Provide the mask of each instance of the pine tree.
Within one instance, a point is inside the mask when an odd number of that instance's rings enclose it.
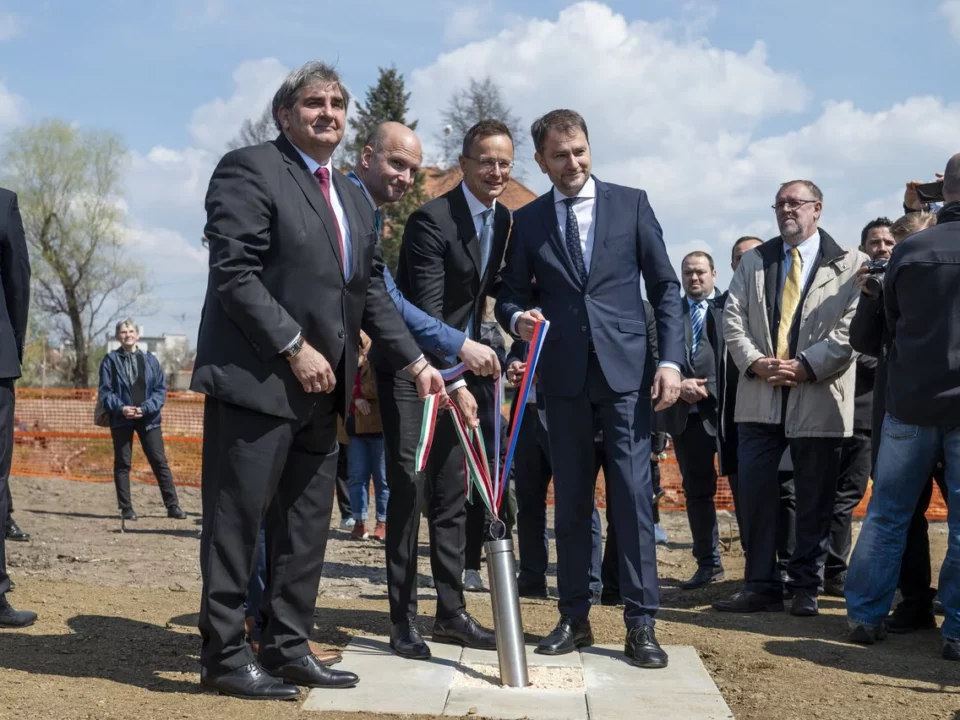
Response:
[[[404,77],[392,66],[388,68],[379,68],[379,77],[376,84],[368,89],[364,103],[357,103],[355,111],[349,119],[349,125],[354,134],[346,147],[346,155],[353,164],[357,161],[367,139],[376,126],[382,122],[391,121],[402,123],[415,130],[418,121],[406,121],[410,93],[406,91]],[[400,245],[406,221],[410,214],[427,200],[424,190],[424,174],[418,171],[414,184],[400,201],[381,207],[384,225],[381,237],[381,244],[385,262],[392,272],[396,272]]]

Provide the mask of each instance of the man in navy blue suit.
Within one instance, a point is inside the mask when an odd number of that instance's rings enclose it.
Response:
[[[594,641],[588,618],[590,603],[591,524],[595,478],[594,436],[602,428],[607,461],[606,488],[613,509],[619,547],[620,582],[627,630],[625,653],[634,666],[663,669],[669,660],[654,636],[654,618],[659,606],[650,467],[651,396],[660,410],[673,405],[679,396],[684,348],[682,310],[678,279],[670,264],[660,228],[644,191],[605,183],[593,178],[587,128],[582,116],[571,110],[555,110],[535,121],[531,129],[539,167],[554,182],[551,191],[516,212],[497,308],[498,320],[520,338],[530,339],[536,321],[544,317],[551,322],[538,369],[538,382],[545,399],[555,489],[560,621],[553,632],[539,643],[538,653],[554,655],[571,652]],[[654,310],[659,340],[659,368],[647,362],[647,321],[641,294],[641,277]],[[542,310],[526,310],[534,276],[541,295]]]

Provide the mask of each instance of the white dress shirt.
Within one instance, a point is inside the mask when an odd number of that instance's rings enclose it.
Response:
[[[343,240],[344,250],[343,262],[345,279],[349,279],[351,275],[351,234],[347,217],[335,186],[334,179],[334,173],[339,172],[332,167],[332,160],[323,165],[328,171],[331,209],[336,220],[340,227]],[[314,175],[321,165],[294,145],[306,164],[310,173]]]
[[[814,268],[816,258],[820,248],[820,233],[818,229],[812,235],[796,246],[799,250],[802,263],[801,274],[801,294],[807,286]],[[793,261],[791,251],[792,247],[784,242],[783,246],[784,252],[784,261],[781,268],[780,279],[780,285],[781,293]]]
[[[595,234],[596,199],[596,183],[593,177],[590,177],[575,197],[579,199],[572,207],[578,224],[580,239],[580,244],[584,262],[584,266],[589,274],[594,246]],[[567,204],[563,201],[570,199],[554,186],[553,195],[561,239],[566,246]]]

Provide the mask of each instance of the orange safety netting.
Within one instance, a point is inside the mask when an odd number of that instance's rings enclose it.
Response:
[[[63,478],[99,482],[113,481],[113,448],[109,428],[98,427],[92,423],[97,391],[93,389],[56,389],[18,388],[16,392],[15,439],[12,474]],[[200,486],[203,403],[204,396],[194,393],[169,393],[163,411],[163,435],[168,460],[177,485]],[[680,474],[673,452],[668,449],[668,458],[660,463],[662,488],[667,491],[660,508],[681,510],[685,507]],[[137,442],[134,450],[131,479],[152,483],[155,479]],[[725,478],[720,478],[715,501],[718,509],[733,511],[733,497]],[[948,512],[936,485],[927,517],[936,520],[945,520]],[[606,506],[602,476],[597,482],[597,501],[602,506]],[[855,511],[855,515],[864,516],[870,490]]]

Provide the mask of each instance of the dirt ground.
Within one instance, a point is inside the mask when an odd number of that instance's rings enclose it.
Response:
[[[132,497],[142,519],[120,534],[112,484],[93,484],[54,479],[12,478],[16,521],[33,536],[29,543],[7,543],[9,573],[18,585],[8,598],[15,607],[37,610],[40,620],[28,630],[0,633],[0,718],[137,718],[148,720],[313,717],[300,711],[300,703],[251,703],[200,693],[198,682],[199,490],[182,487],[180,501],[191,517],[184,521],[167,520],[155,486],[135,484]],[[709,603],[736,590],[744,564],[732,519],[723,517],[720,531],[731,546],[723,556],[728,579],[700,591],[682,592],[676,584],[694,571],[683,513],[664,513],[672,544],[659,550],[663,608],[658,617],[658,636],[663,644],[688,644],[696,647],[736,718],[861,718],[866,719],[937,718],[960,720],[960,667],[941,659],[939,637],[936,630],[895,637],[871,649],[845,643],[844,601],[824,598],[821,617],[806,619],[783,614],[728,616],[711,611]],[[314,640],[341,648],[357,633],[386,635],[389,629],[382,544],[349,540],[346,532],[332,529],[317,610]],[[550,631],[557,618],[554,601],[523,600],[522,613],[529,641]],[[590,616],[598,643],[618,643],[623,641],[622,618],[616,608],[596,607]],[[421,552],[420,579],[424,630],[435,608],[427,557]],[[486,625],[492,621],[488,594],[470,594],[467,607]],[[946,527],[940,522],[931,526],[933,555],[939,565],[946,548]],[[327,713],[326,718],[345,720],[359,715]]]

